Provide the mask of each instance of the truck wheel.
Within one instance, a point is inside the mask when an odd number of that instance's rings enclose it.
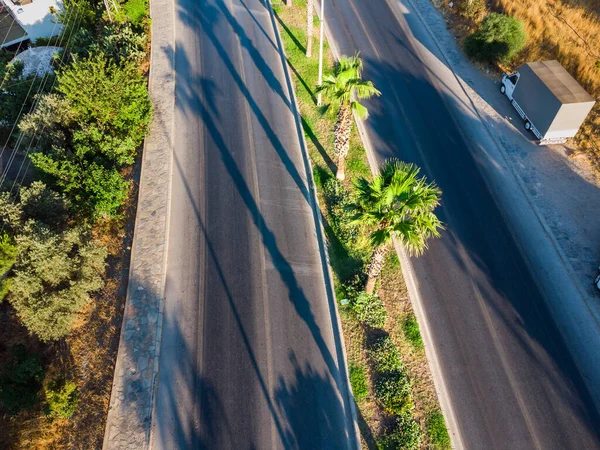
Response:
[[[526,130],[530,131],[532,126],[530,121],[526,120],[524,126]]]
[[[506,90],[506,88],[504,84],[501,84],[500,88],[500,92],[503,94],[505,94]]]

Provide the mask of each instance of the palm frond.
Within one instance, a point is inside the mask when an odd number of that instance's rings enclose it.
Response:
[[[357,101],[352,101],[351,104],[351,108],[352,110],[356,115],[359,119],[364,120],[368,118],[369,114],[367,108]]]
[[[390,240],[392,236],[397,236],[410,255],[418,255],[427,249],[427,240],[433,237],[439,237],[444,226],[433,211],[438,205],[441,192],[434,183],[430,183],[423,177],[419,177],[419,168],[413,164],[408,164],[395,159],[390,159],[383,165],[375,178],[370,182],[363,177],[355,181],[355,202],[348,207],[353,211],[352,219],[353,223],[367,225],[375,228],[370,237],[372,245],[381,245]]]

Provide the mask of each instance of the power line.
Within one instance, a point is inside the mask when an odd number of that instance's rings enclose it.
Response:
[[[0,185],[4,182],[13,163],[17,152],[23,140],[23,136],[20,134],[14,149],[13,149],[7,165],[3,170],[0,180]],[[37,70],[32,83],[25,99],[4,147],[0,153],[0,160],[20,119],[25,105],[30,94],[33,86],[37,77]],[[45,87],[50,76],[50,72],[47,72],[39,86],[34,101],[31,106],[29,113],[33,112],[39,102],[39,95]],[[75,27],[74,26],[71,30],[61,57],[61,64],[67,53]],[[28,148],[24,159],[19,170],[19,173],[15,179],[16,182],[22,169],[24,161],[28,154],[36,134],[35,133]],[[79,7],[75,4],[75,10],[70,11],[67,23],[68,24],[73,17],[74,12],[79,17]],[[62,46],[63,40],[66,36],[61,36],[59,46]],[[57,79],[55,78],[50,89],[51,91],[53,89]],[[74,22],[77,22],[77,16]],[[11,191],[14,187],[14,182]]]

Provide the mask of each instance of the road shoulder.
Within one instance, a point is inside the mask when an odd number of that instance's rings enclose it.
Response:
[[[153,119],[144,145],[136,221],[131,255],[128,287],[112,390],[105,432],[103,449],[145,449],[149,445],[151,419],[158,368],[158,363],[162,326],[162,309],[165,281],[173,144],[174,74],[172,61],[174,57],[174,3],[170,0],[150,0],[150,15],[152,19],[152,31],[149,89],[153,105]]]

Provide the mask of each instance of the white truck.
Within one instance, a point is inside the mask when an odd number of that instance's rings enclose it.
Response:
[[[525,128],[533,133],[539,141],[539,145],[565,143],[567,139],[574,136],[596,102],[557,60],[547,61],[523,64],[516,73],[503,75],[500,91],[508,97],[512,104],[524,121]]]

